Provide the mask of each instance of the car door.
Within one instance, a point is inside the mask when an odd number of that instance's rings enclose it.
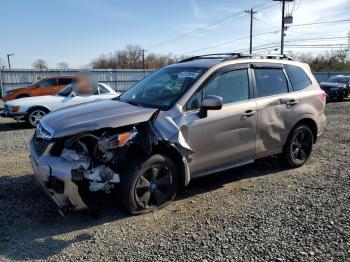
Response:
[[[285,141],[288,136],[291,129],[295,123],[298,113],[299,94],[296,92],[292,92],[291,86],[285,72],[283,65],[279,64],[258,63],[252,65],[254,72],[254,81],[255,85],[254,96],[255,94],[258,110],[257,132],[256,151],[257,158],[268,155],[281,152]]]
[[[36,96],[51,95],[57,93],[57,78],[50,78],[39,82],[35,88],[33,90],[31,95]]]
[[[231,66],[223,68],[216,72],[192,97],[185,106],[186,110],[184,117],[185,122],[189,122],[182,131],[187,137],[187,141],[194,152],[189,163],[190,170],[193,176],[198,176],[207,174],[240,164],[252,161],[255,155],[255,146],[256,126],[257,116],[256,114],[257,106],[254,100],[250,100],[251,94],[250,72],[247,65],[242,65],[238,66]],[[213,111],[208,111],[207,117],[201,119],[198,115],[198,111],[200,104],[203,98],[208,95],[216,95],[223,98],[223,106],[221,110]]]

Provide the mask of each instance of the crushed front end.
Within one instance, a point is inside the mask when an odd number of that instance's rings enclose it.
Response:
[[[40,184],[57,205],[61,214],[65,214],[67,211],[87,209],[88,204],[85,192],[103,192],[109,195],[120,181],[119,170],[129,153],[133,151],[132,147],[137,144],[137,150],[146,150],[147,143],[139,144],[139,132],[137,128],[143,129],[147,124],[140,126],[132,126],[116,129],[112,129],[81,134],[62,139],[54,139],[52,130],[40,124],[30,142],[31,160],[35,175]]]

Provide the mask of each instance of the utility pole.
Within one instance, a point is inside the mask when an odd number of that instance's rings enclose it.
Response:
[[[250,49],[249,53],[252,54],[252,42],[253,34],[252,36],[253,32],[253,17],[256,12],[257,14],[256,10],[255,12],[253,8],[249,10],[245,10],[245,12],[250,14],[250,47],[249,51]]]
[[[275,1],[282,2],[282,10],[281,27],[281,55],[285,54],[284,53],[284,44],[285,28],[286,30],[285,25],[285,3],[288,2],[292,2],[295,0],[272,0]]]
[[[15,54],[7,54],[8,65],[9,69],[11,69],[10,56],[13,56]]]
[[[142,49],[142,60],[143,70],[145,70],[145,51],[146,50]]]

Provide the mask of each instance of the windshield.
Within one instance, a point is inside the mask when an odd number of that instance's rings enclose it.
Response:
[[[37,81],[29,85],[30,87],[34,87],[35,86],[40,82],[42,81],[40,80]]]
[[[343,77],[344,78],[338,77],[331,77],[333,78],[329,78],[327,81],[327,82],[332,83],[348,83],[349,80],[347,78]]]
[[[97,83],[94,83],[82,82],[80,83],[73,83],[69,84],[65,87],[59,92],[58,91],[57,95],[66,97],[70,95],[73,91],[75,96],[85,96],[98,95],[98,87]]]
[[[65,96],[69,96],[72,93],[73,89],[73,84],[68,84],[67,86],[63,88],[60,92],[57,93],[57,95],[67,97]]]
[[[164,110],[166,110],[172,106],[198,79],[206,70],[205,68],[168,67],[170,68],[162,68],[136,84],[127,91],[117,98],[120,101],[146,107],[158,108]]]

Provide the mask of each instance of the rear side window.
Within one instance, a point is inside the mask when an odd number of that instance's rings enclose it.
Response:
[[[71,83],[72,81],[72,79],[70,78],[60,78],[62,79],[58,79],[58,85],[67,85]]]
[[[311,80],[309,78],[302,68],[292,65],[285,65],[285,68],[291,83],[294,91],[298,91],[304,89],[312,84]]]
[[[282,69],[276,68],[255,68],[254,71],[256,81],[257,89],[257,97],[259,97],[270,96],[279,94],[288,93],[288,85],[287,80]]]

